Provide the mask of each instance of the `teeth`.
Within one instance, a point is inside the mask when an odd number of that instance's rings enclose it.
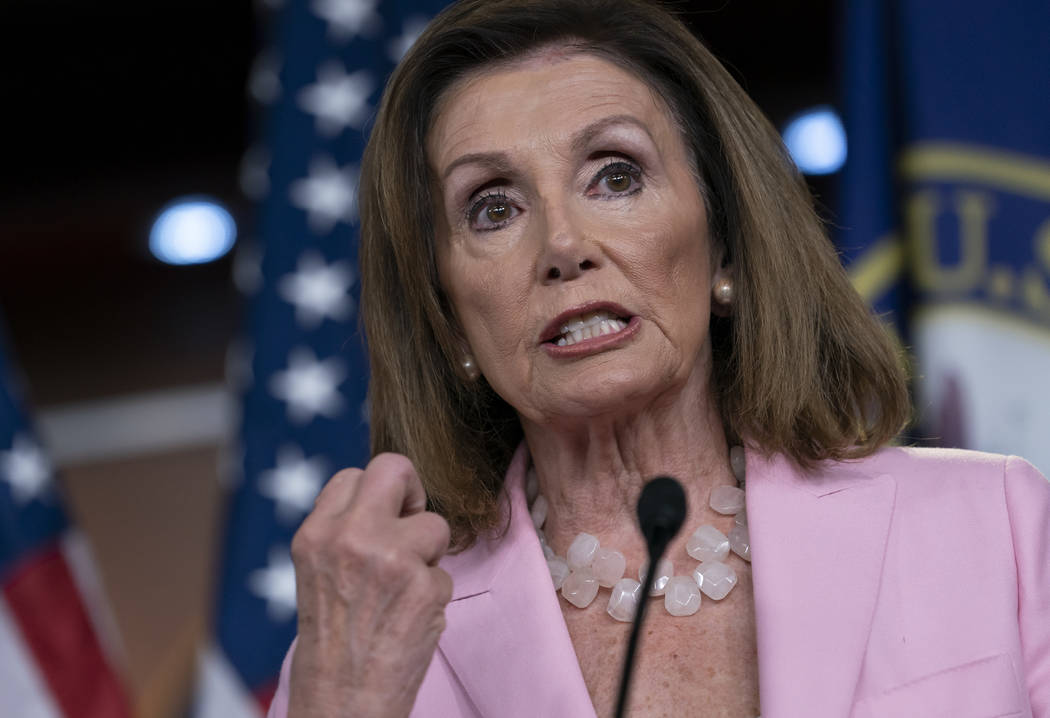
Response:
[[[607,311],[598,311],[572,318],[560,327],[560,333],[565,334],[598,324],[604,320],[617,319],[615,315]]]
[[[556,342],[556,346],[569,346],[590,338],[621,331],[627,327],[626,323],[608,312],[603,311],[581,316],[571,320],[561,327],[562,335]]]

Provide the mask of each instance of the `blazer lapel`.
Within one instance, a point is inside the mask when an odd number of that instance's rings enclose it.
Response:
[[[764,718],[784,716],[847,716],[851,707],[866,648],[877,598],[897,485],[889,474],[863,474],[863,464],[830,464],[833,468],[804,475],[784,457],[765,458],[747,453],[747,505],[753,564],[761,705]]]
[[[452,574],[454,584],[453,597],[446,609],[446,627],[438,646],[481,716],[516,718],[563,715],[591,717],[595,714],[526,504],[524,486],[527,458],[523,443],[512,461],[505,486],[506,510],[510,512],[507,531],[501,538],[481,539],[468,551],[445,559],[441,565]]]

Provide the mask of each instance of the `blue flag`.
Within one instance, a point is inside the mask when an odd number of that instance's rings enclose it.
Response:
[[[226,718],[264,714],[273,694],[281,662],[296,632],[295,580],[289,550],[291,539],[325,481],[340,468],[365,465],[369,459],[366,394],[368,372],[356,310],[358,294],[356,194],[360,161],[369,127],[386,80],[393,67],[444,2],[378,2],[374,0],[288,0],[269,17],[273,43],[258,56],[248,88],[262,108],[262,142],[246,156],[241,180],[244,191],[260,201],[255,241],[240,248],[235,270],[236,283],[248,297],[246,338],[231,356],[231,367],[243,398],[238,483],[231,494],[217,605],[214,644],[202,659],[196,714]]]
[[[1050,4],[1035,0],[1000,5],[968,0],[851,0],[845,3],[845,107],[849,153],[842,184],[838,243],[859,290],[878,311],[891,318],[914,357],[918,436],[937,444],[1024,455],[1045,470],[1050,464],[1050,383],[1045,376],[1050,365],[1050,41]]]

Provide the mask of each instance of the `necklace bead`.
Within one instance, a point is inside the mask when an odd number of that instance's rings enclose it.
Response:
[[[739,486],[717,486],[711,492],[708,505],[719,514],[734,516],[734,524],[727,536],[712,525],[702,525],[691,534],[686,545],[687,554],[699,562],[690,575],[675,575],[673,562],[666,557],[660,560],[649,596],[664,596],[665,609],[673,616],[691,616],[700,609],[702,594],[715,601],[723,600],[738,582],[736,572],[726,561],[730,552],[750,562],[750,548],[744,487],[746,461],[743,446],[732,446],[729,453],[730,466]],[[586,608],[596,599],[600,588],[611,588],[607,611],[614,620],[629,622],[633,620],[643,593],[642,585],[648,568],[646,560],[639,569],[639,581],[623,577],[627,561],[621,552],[600,545],[598,537],[587,533],[577,534],[563,559],[547,543],[543,529],[549,508],[546,498],[540,494],[535,470],[530,469],[527,474],[526,491],[530,514],[543,549],[554,587],[570,603],[579,608]]]
[[[597,555],[591,564],[591,568],[601,587],[610,588],[623,577],[626,567],[626,560],[622,553],[611,549],[599,548]]]
[[[570,573],[570,569],[564,559],[557,556],[547,558],[548,567],[556,590],[561,589],[565,580]]]
[[[745,495],[743,490],[737,487],[731,486],[717,486],[712,491],[710,497],[709,504],[712,509],[721,514],[728,515],[734,515],[745,509]]]
[[[642,597],[642,588],[640,582],[630,578],[621,578],[612,588],[607,609],[607,613],[616,620],[624,622],[632,622]]]
[[[699,610],[701,603],[701,596],[699,588],[696,582],[692,577],[679,575],[671,578],[666,587],[664,597],[664,605],[668,613],[674,616],[686,616],[694,614]]]
[[[548,503],[546,497],[541,495],[537,495],[530,508],[530,514],[535,527],[538,529],[542,527],[546,520],[548,509]]]
[[[751,560],[749,535],[747,525],[743,526],[734,526],[729,535],[731,551],[747,561]]]
[[[737,577],[734,569],[721,561],[711,561],[699,564],[693,573],[693,577],[699,588],[704,594],[713,600],[722,600],[737,583]]]
[[[689,537],[686,548],[688,555],[700,562],[713,561],[722,561],[728,556],[730,549],[730,541],[727,536],[713,526],[703,524]]]
[[[580,608],[586,608],[594,599],[597,595],[599,587],[597,580],[588,571],[572,571],[565,579],[562,585],[562,594],[564,598],[574,605]]]
[[[566,554],[566,560],[570,569],[574,571],[579,571],[585,569],[589,569],[592,563],[597,556],[600,545],[599,540],[594,536],[587,533],[580,533],[575,537]]]
[[[664,595],[665,589],[668,582],[674,574],[674,569],[673,562],[667,558],[661,558],[657,565],[657,570],[653,580],[649,595],[653,597]],[[639,581],[644,583],[649,564],[648,559],[644,559],[639,569]]]

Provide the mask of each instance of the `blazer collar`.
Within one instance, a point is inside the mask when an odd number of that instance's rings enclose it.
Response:
[[[752,556],[761,705],[765,718],[787,715],[848,716],[865,654],[879,588],[897,484],[890,475],[869,470],[870,463],[830,463],[812,472],[803,472],[787,458],[778,455],[767,458],[749,451],[747,455],[747,506]]]
[[[890,475],[869,471],[870,463],[829,463],[825,468],[805,473],[783,456],[764,457],[751,450],[747,452],[747,507],[752,550],[761,702],[764,718],[795,715],[848,716],[872,624],[897,483]],[[501,537],[481,538],[470,550],[444,559],[441,564],[454,578],[453,598],[446,610],[447,626],[438,646],[481,716],[524,718],[539,715],[568,715],[592,718],[595,714],[526,504],[524,485],[528,456],[524,444],[517,451],[508,470],[503,499],[507,530]]]
[[[535,530],[526,503],[524,486],[528,457],[524,442],[513,457],[504,486],[503,505],[507,530],[501,537],[483,538],[468,551],[444,559],[441,564],[454,578],[453,598],[446,608],[446,627],[438,646],[481,716],[516,718],[563,715],[594,718],[595,714]]]

